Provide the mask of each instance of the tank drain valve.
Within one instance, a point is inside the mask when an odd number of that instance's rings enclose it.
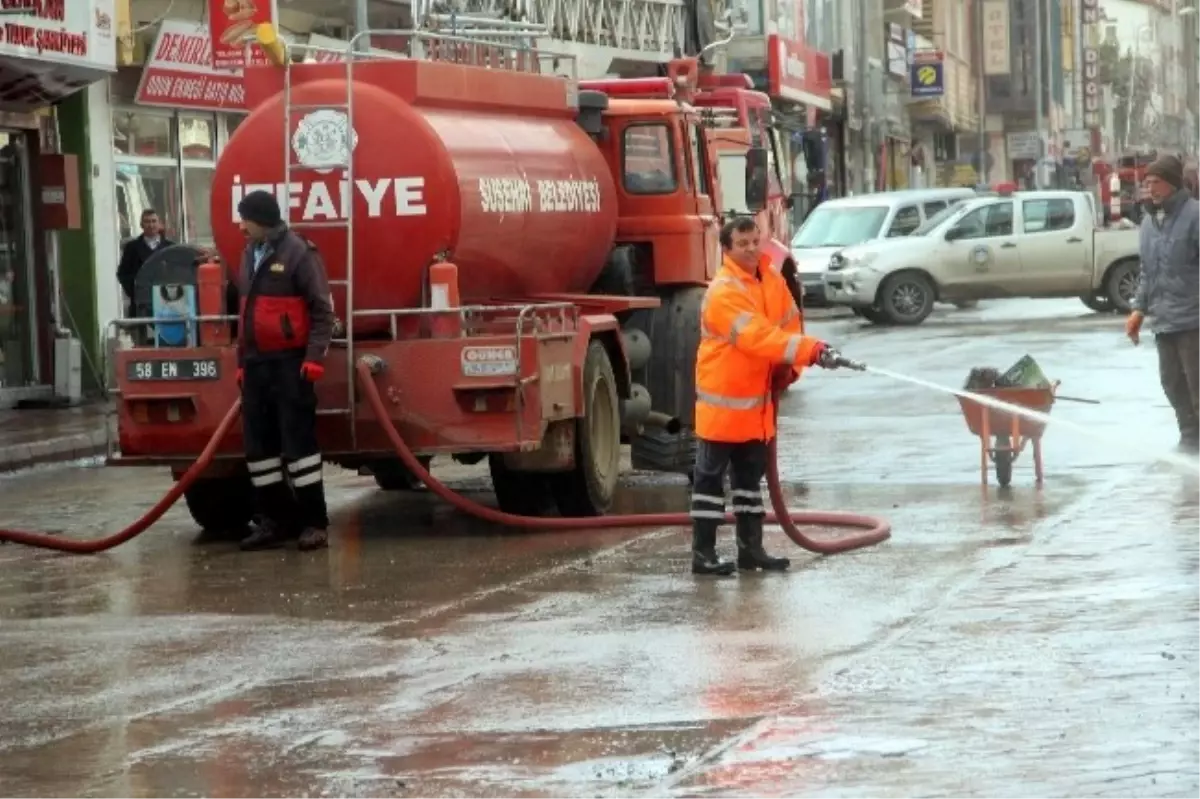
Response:
[[[360,364],[365,365],[371,374],[375,375],[379,374],[385,369],[386,363],[383,359],[376,355],[370,354],[361,356],[358,360]]]
[[[865,363],[848,358],[837,350],[831,348],[824,350],[816,364],[824,369],[833,369],[844,368],[856,371],[866,371],[867,367]]]

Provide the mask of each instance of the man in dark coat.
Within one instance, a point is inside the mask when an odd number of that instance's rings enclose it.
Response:
[[[142,233],[125,244],[117,272],[117,277],[131,312],[133,312],[135,282],[142,265],[158,250],[175,244],[163,235],[163,226],[159,216],[154,209],[145,209],[142,213],[140,222]]]
[[[316,422],[317,400],[314,384],[324,374],[324,361],[332,337],[334,317],[328,281],[322,260],[313,243],[295,233],[283,222],[277,198],[267,191],[249,192],[237,207],[248,242],[240,270],[239,288],[243,307],[239,328],[238,359],[247,465],[257,495],[261,524],[241,545],[243,549],[277,548],[298,533],[301,550],[326,547],[328,522],[322,475],[322,458],[317,439]]]

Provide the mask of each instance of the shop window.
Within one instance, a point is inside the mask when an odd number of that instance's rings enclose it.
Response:
[[[213,243],[213,233],[210,207],[214,169],[210,166],[189,166],[184,167],[184,217],[186,221],[184,241],[208,244]]]
[[[629,194],[672,194],[678,186],[670,128],[665,124],[636,124],[625,128],[622,149],[624,187]]]
[[[114,149],[117,154],[139,157],[177,158],[176,139],[174,133],[174,121],[172,116],[134,111],[119,111],[114,113],[113,125],[114,133]]]
[[[173,166],[118,163],[116,179],[116,201],[120,239],[122,243],[140,234],[140,221],[142,213],[149,208],[157,211],[169,238],[180,240],[180,201],[179,170]]]
[[[212,161],[215,157],[216,138],[215,119],[212,115],[194,116],[181,116],[179,123],[179,138],[181,157],[185,160],[199,160]]]

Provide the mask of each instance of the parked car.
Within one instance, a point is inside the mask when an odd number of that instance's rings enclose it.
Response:
[[[1090,193],[1071,191],[1023,191],[1001,195],[982,196],[946,210],[903,239],[867,243],[841,250],[833,258],[825,279],[829,302],[854,308],[864,317],[875,323],[918,324],[929,315],[936,300],[961,301],[1015,297],[1042,298],[1076,296],[1093,309],[1103,298],[1119,311],[1128,312],[1140,274],[1137,229],[1099,227],[1095,200]]]
[[[826,306],[824,275],[832,255],[842,248],[880,239],[907,236],[936,214],[954,204],[979,195],[971,188],[936,188],[873,193],[829,200],[814,209],[794,235],[790,247],[805,294],[805,305]]]

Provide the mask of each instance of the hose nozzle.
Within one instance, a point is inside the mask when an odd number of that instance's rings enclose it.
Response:
[[[817,363],[818,366],[827,369],[833,369],[844,368],[856,371],[866,371],[867,368],[865,363],[848,358],[835,349],[829,348],[822,353]]]

